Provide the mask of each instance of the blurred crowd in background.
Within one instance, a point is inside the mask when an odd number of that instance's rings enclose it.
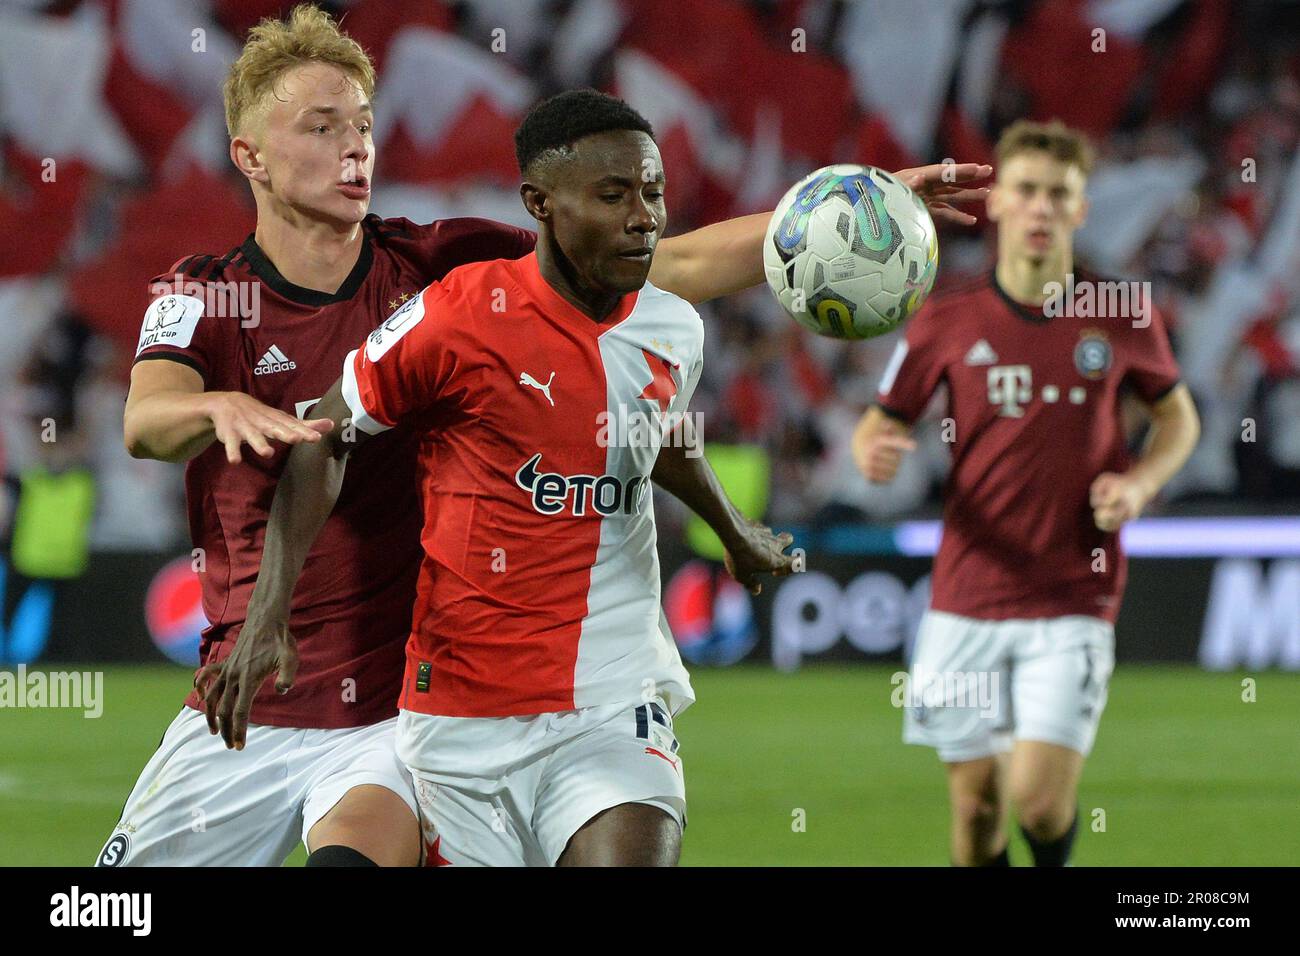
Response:
[[[822,164],[853,161],[894,169],[944,160],[990,162],[998,132],[1015,118],[1061,119],[1093,136],[1101,159],[1089,186],[1092,215],[1076,241],[1080,262],[1109,276],[1150,281],[1205,423],[1201,447],[1160,504],[1215,510],[1280,511],[1300,498],[1300,3],[1277,0],[445,0],[360,0],[323,4],[368,51],[378,67],[374,212],[421,221],[465,214],[530,225],[518,199],[511,133],[533,102],[560,89],[589,84],[621,95],[652,121],[665,160],[671,233],[771,207],[791,183]],[[23,473],[88,468],[98,487],[91,545],[104,549],[171,548],[186,542],[181,467],[129,459],[120,441],[123,399],[151,278],[185,254],[226,252],[253,230],[249,189],[230,165],[220,86],[249,26],[292,5],[260,0],[8,0],[0,8],[0,284],[0,424],[0,530]],[[785,523],[891,519],[934,512],[948,457],[935,426],[919,429],[920,445],[890,487],[869,487],[854,470],[847,447],[852,427],[871,399],[896,336],[859,344],[817,339],[784,316],[765,287],[702,307],[709,344],[704,378],[695,400],[708,441],[760,445],[771,460],[770,520]],[[942,230],[939,288],[992,267],[993,231],[982,225]]]

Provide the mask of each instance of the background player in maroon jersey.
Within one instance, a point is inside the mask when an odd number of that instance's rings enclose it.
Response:
[[[911,322],[882,379],[877,404],[868,410],[852,437],[856,462],[871,482],[892,481],[903,454],[915,447],[908,432],[940,384],[947,387],[948,414],[955,426],[942,541],[934,566],[931,601],[913,651],[904,739],[934,746],[947,766],[952,816],[952,860],[957,865],[1007,864],[1006,811],[1013,806],[1036,865],[1064,865],[1076,830],[1078,782],[1104,705],[1126,567],[1117,529],[1137,516],[1189,457],[1199,435],[1198,416],[1172,355],[1162,321],[1145,296],[1129,297],[1130,310],[1097,309],[1100,281],[1075,269],[1071,239],[1086,217],[1085,180],[1091,164],[1089,144],[1063,125],[1020,122],[1007,129],[998,145],[998,175],[987,209],[999,232],[995,273],[938,298]],[[1130,390],[1150,416],[1151,429],[1143,454],[1130,462],[1121,420],[1121,398]],[[1093,305],[1063,300],[1071,272],[1079,295],[1094,294]]]
[[[133,456],[190,462],[186,477],[192,535],[205,556],[204,607],[211,624],[201,650],[205,665],[224,659],[242,625],[270,500],[290,443],[315,440],[327,421],[300,421],[333,380],[346,349],[399,303],[462,262],[524,255],[533,247],[533,233],[481,220],[452,220],[425,226],[366,215],[375,162],[370,130],[374,74],[366,55],[314,7],[301,7],[285,23],[267,22],[254,31],[225,88],[232,160],[250,182],[258,208],[257,232],[226,256],[189,256],[156,280],[159,295],[147,313],[125,417],[126,443]],[[301,665],[292,696],[277,696],[268,686],[253,705],[251,721],[286,738],[281,749],[267,739],[263,756],[211,752],[193,724],[201,700],[193,695],[137,784],[112,839],[129,843],[110,858],[126,862],[280,862],[301,833],[316,863],[352,860],[349,849],[380,863],[415,863],[417,845],[409,786],[375,730],[394,716],[418,552],[418,511],[409,477],[414,466],[413,435],[385,436],[385,451],[369,459],[379,481],[363,482],[366,495],[345,488],[338,513],[318,542],[293,608]],[[751,216],[662,242],[651,279],[694,302],[760,282],[763,216]],[[936,216],[970,222],[947,203],[981,196],[960,186],[982,170],[971,164],[902,171],[931,201]],[[286,783],[290,732],[317,734],[314,764]],[[213,308],[214,288],[257,288],[256,315]],[[170,780],[166,801],[148,799],[164,777]],[[367,529],[360,552],[347,549],[358,528]],[[205,829],[193,828],[195,811],[204,811]],[[243,443],[257,454],[244,462]],[[186,784],[174,782],[183,766]]]

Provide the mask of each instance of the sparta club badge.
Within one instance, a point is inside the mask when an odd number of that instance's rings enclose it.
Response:
[[[1095,380],[1102,378],[1110,368],[1112,363],[1112,349],[1104,333],[1096,329],[1084,329],[1074,351],[1074,363],[1078,372],[1086,379]]]

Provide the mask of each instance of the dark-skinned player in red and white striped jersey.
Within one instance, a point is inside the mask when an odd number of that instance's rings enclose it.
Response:
[[[1007,865],[1006,817],[1013,806],[1036,865],[1065,865],[1076,832],[1078,783],[1104,707],[1126,566],[1117,531],[1137,516],[1188,458],[1199,436],[1198,416],[1171,352],[1163,322],[1144,294],[1115,299],[1139,308],[1097,309],[1104,286],[1074,265],[1073,235],[1086,218],[1085,182],[1092,158],[1086,139],[1061,125],[1020,123],[1009,128],[998,143],[998,177],[987,202],[998,231],[996,270],[933,300],[912,320],[881,382],[877,403],[866,412],[853,437],[854,458],[869,481],[891,482],[903,454],[915,447],[908,433],[941,383],[947,387],[948,416],[955,422],[952,469],[945,491],[943,537],[933,570],[931,603],[914,644],[904,740],[935,747],[947,767],[951,807],[951,858],[956,865]],[[1143,454],[1130,461],[1120,412],[1126,392],[1145,408],[1152,426]],[[1092,296],[1092,303],[1063,301],[1070,292]]]
[[[365,53],[316,8],[302,6],[285,22],[267,21],[253,33],[226,86],[232,160],[251,185],[258,210],[256,233],[225,256],[189,256],[155,281],[158,291],[146,315],[125,418],[126,445],[133,456],[185,463],[193,544],[205,550],[204,607],[210,623],[201,650],[208,695],[192,694],[144,771],[99,859],[103,865],[280,863],[302,838],[312,865],[366,863],[410,866],[423,857],[409,780],[393,755],[392,738],[420,554],[420,509],[414,482],[416,436],[398,428],[355,470],[311,556],[294,600],[292,623],[300,654],[297,673],[280,675],[283,695],[268,686],[242,702],[222,695],[221,666],[235,647],[254,582],[271,500],[290,445],[318,440],[330,422],[304,419],[336,376],[345,353],[400,303],[462,263],[526,255],[536,239],[531,232],[479,219],[444,220],[425,226],[367,215],[376,158],[371,135],[373,73]],[[661,242],[650,280],[695,304],[762,281],[761,242],[767,216],[748,216]],[[900,171],[930,202],[934,215],[964,224],[974,220],[949,205],[984,195],[965,186],[989,170],[966,163]],[[257,286],[258,320],[212,310],[202,289]],[[195,810],[203,810],[205,827],[193,828]]]

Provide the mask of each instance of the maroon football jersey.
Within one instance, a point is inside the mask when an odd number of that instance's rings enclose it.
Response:
[[[404,219],[382,219],[372,214],[363,221],[364,243],[357,264],[335,295],[307,289],[285,280],[251,237],[223,257],[193,255],[154,280],[155,298],[146,313],[137,360],[164,359],[190,365],[204,377],[206,391],[238,391],[302,418],[340,376],[346,355],[403,302],[456,267],[469,262],[525,256],[534,248],[534,233],[486,220],[465,218],[418,225]],[[252,723],[303,728],[357,727],[396,716],[420,563],[421,510],[416,477],[417,430],[401,427],[372,441],[353,455],[337,505],[311,550],[294,593],[289,627],[297,640],[300,663],[293,690],[281,697],[269,680],[256,699],[249,718]],[[229,465],[223,446],[216,442],[189,463],[186,475],[189,521],[194,547],[203,549],[202,596],[209,625],[201,644],[202,662],[220,661],[233,649],[257,578],[269,511],[289,449],[277,444],[275,456],[265,460],[245,446],[242,464]],[[201,703],[193,693],[185,703],[197,709]]]
[[[1127,569],[1117,534],[1097,530],[1089,500],[1090,483],[1102,472],[1124,472],[1130,464],[1121,419],[1121,397],[1126,388],[1150,404],[1177,386],[1179,374],[1161,317],[1150,308],[1147,319],[1069,316],[1090,310],[1077,298],[1078,308],[1047,318],[1041,309],[1013,302],[991,274],[933,300],[912,320],[883,377],[877,401],[886,413],[910,425],[924,411],[938,385],[947,386],[947,416],[953,420],[952,467],[946,488],[942,542],[933,569],[931,606],[936,610],[983,619],[1037,618],[1081,614],[1116,620]]]

